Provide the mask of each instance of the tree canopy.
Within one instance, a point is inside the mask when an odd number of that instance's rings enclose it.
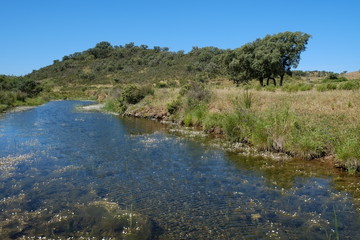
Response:
[[[267,78],[267,84],[269,84],[269,80],[273,80],[276,86],[276,78],[280,76],[280,84],[282,86],[285,74],[291,75],[291,68],[296,68],[300,61],[300,55],[306,48],[310,35],[302,32],[284,32],[272,35],[267,35],[262,39],[256,39],[256,40],[230,52],[224,57],[224,63],[228,74],[233,81],[237,83],[254,79],[258,79],[261,85],[264,85],[263,81]]]

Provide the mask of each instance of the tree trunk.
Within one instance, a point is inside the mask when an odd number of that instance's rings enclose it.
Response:
[[[264,87],[263,78],[259,78],[260,85],[263,87],[263,85]]]
[[[280,76],[280,86],[283,86],[284,74],[283,74],[281,75]]]
[[[276,79],[272,77],[268,77],[267,80],[267,85],[269,85],[270,78],[272,81],[273,79],[274,86],[276,86]]]

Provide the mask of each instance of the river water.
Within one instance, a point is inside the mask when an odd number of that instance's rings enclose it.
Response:
[[[73,236],[69,227],[65,235],[54,226],[51,234],[40,227],[67,209],[83,206],[92,202],[106,202],[115,203],[122,209],[136,212],[151,222],[152,234],[149,238],[158,239],[360,239],[360,221],[353,191],[345,191],[341,184],[348,184],[346,179],[329,166],[286,160],[290,162],[243,156],[214,147],[205,139],[200,140],[171,134],[167,126],[151,120],[120,118],[109,114],[79,112],[74,107],[93,103],[84,101],[55,101],[27,111],[8,113],[0,116],[0,239],[32,239],[37,236],[46,239],[58,239],[65,236]],[[93,224],[99,212],[89,212],[77,220],[77,224]],[[87,233],[88,239],[106,239],[103,230]],[[351,184],[357,183],[357,178],[353,178]],[[77,214],[85,212],[72,210]]]

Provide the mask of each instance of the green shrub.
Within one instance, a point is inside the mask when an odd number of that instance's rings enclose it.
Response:
[[[360,83],[357,81],[348,81],[346,82],[340,83],[339,85],[339,89],[342,90],[356,90],[360,88]]]
[[[222,127],[224,131],[226,137],[232,141],[242,141],[244,138],[243,134],[239,125],[239,123],[241,120],[240,114],[238,113],[230,113],[225,115],[223,120]]]
[[[13,106],[16,100],[16,93],[7,91],[0,91],[0,104],[1,104],[9,106]]]
[[[188,127],[192,125],[192,116],[189,112],[188,115],[187,113],[184,119],[184,125]]]
[[[126,85],[123,89],[121,95],[122,100],[126,103],[129,104],[135,104],[141,101],[146,95],[150,95],[154,94],[154,92],[153,88],[148,86],[138,87],[134,85]]]
[[[275,92],[276,91],[276,87],[272,85],[267,85],[269,86],[262,87],[262,90],[266,91]]]
[[[263,121],[266,128],[266,131],[268,135],[268,148],[278,151],[284,151],[286,142],[289,138],[289,134],[293,127],[295,122],[295,117],[294,113],[290,111],[289,107],[275,106],[264,113],[264,115],[260,121]]]
[[[251,111],[247,110],[240,110],[242,111],[237,111],[233,113],[227,114],[224,117],[222,123],[222,130],[223,128],[225,134],[231,141],[248,142],[251,140],[252,133],[254,128],[254,124],[256,120],[256,116]]]
[[[287,150],[295,156],[299,158],[306,159],[310,159],[323,156],[325,154],[326,148],[325,142],[326,140],[326,136],[324,136],[319,127],[312,127],[307,125],[303,122],[297,122],[296,128],[292,129],[291,133],[291,137],[286,145]]]
[[[317,85],[316,88],[317,91],[322,92],[327,91],[326,85],[324,84],[319,84],[321,85]]]
[[[337,89],[337,85],[334,83],[329,83],[325,84],[321,84],[316,87],[316,90],[322,92],[331,90],[335,90]]]
[[[118,106],[116,105],[118,105],[117,101],[116,101],[113,99],[109,99],[105,102],[104,107],[103,109],[108,112],[119,112]]]
[[[79,73],[79,78],[82,79],[87,80],[91,80],[89,81],[95,80],[96,77],[95,74],[89,73],[81,73],[80,75]]]
[[[181,106],[181,102],[180,98],[176,98],[176,99],[167,104],[167,109],[170,114],[174,114],[175,113],[179,110]]]
[[[9,107],[7,105],[1,104],[0,105],[0,112],[6,111],[5,110]]]
[[[355,171],[360,169],[360,129],[359,127],[355,129],[352,129],[348,132],[343,134],[342,139],[340,139],[339,143],[335,150],[336,156],[337,158],[343,162],[346,168],[350,171]]]
[[[326,85],[328,90],[336,90],[337,88],[337,84],[333,83],[329,83]]]
[[[308,91],[313,89],[313,84],[300,84],[299,89],[301,91]]]
[[[27,98],[25,102],[27,104],[25,105],[33,106],[37,106],[45,103],[46,102],[44,98],[40,96],[33,98]],[[23,105],[23,103],[20,104]]]
[[[43,90],[39,83],[36,82],[32,80],[26,79],[22,79],[20,80],[19,81],[19,85],[18,87],[19,91],[20,91],[27,94],[30,97],[34,97],[36,96]]]
[[[204,119],[207,114],[207,106],[203,105],[200,105],[196,107],[189,110],[188,111],[185,116],[184,121],[185,126],[198,126],[202,125]]]
[[[263,118],[259,116],[254,116],[252,122],[253,122],[253,126],[251,130],[251,134],[249,138],[250,143],[257,147],[256,148],[265,150],[271,148],[271,143],[269,137],[269,133],[268,129],[269,127],[267,122],[262,120],[264,119]]]
[[[223,114],[219,114],[213,113],[211,114],[207,114],[204,119],[203,122],[203,127],[204,131],[209,132],[213,131],[216,128],[218,128],[222,130],[223,126],[224,116]]]
[[[243,95],[242,98],[242,103],[244,108],[246,109],[250,109],[253,103],[254,99],[253,94],[247,90],[246,90]]]
[[[27,97],[28,97],[28,94],[25,93],[20,91],[18,91],[14,94],[16,94],[16,100],[23,102],[24,102]]]
[[[337,77],[335,78],[327,78],[322,80],[322,83],[332,83],[337,82],[335,83],[339,82],[343,82],[349,80],[344,77]]]
[[[156,85],[156,87],[160,88],[164,88],[168,87],[168,85],[166,81],[159,81]]]
[[[313,85],[311,84],[297,83],[299,84],[290,84],[283,86],[282,90],[288,92],[307,91],[308,91],[312,89],[313,87]]]
[[[208,103],[211,97],[211,92],[206,88],[205,84],[198,82],[192,81],[181,88],[179,92],[180,96],[185,96],[186,98],[186,104],[189,109],[196,107],[196,106]]]

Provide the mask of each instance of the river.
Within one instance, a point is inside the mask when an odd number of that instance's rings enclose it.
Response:
[[[76,236],[70,231],[81,229],[72,225],[77,224],[88,230],[84,239],[118,239],[103,232],[103,226],[111,228],[111,224],[98,226],[98,231],[90,231],[85,224],[92,224],[90,229],[96,229],[98,211],[73,210],[97,202],[116,204],[119,209],[134,212],[147,219],[152,231],[146,238],[161,239],[360,239],[360,220],[354,193],[357,186],[350,191],[342,185],[358,184],[358,178],[352,177],[351,181],[339,171],[320,164],[291,160],[280,161],[240,155],[212,146],[207,139],[196,139],[169,132],[169,127],[156,121],[126,118],[95,112],[81,112],[76,110],[76,106],[93,104],[86,101],[54,101],[33,109],[0,115],[0,239],[33,239],[38,236],[47,239],[59,239],[65,236]],[[61,216],[66,211],[81,215],[86,213],[64,229],[56,229],[58,225],[51,225],[53,230],[45,229],[54,221],[54,216]]]

